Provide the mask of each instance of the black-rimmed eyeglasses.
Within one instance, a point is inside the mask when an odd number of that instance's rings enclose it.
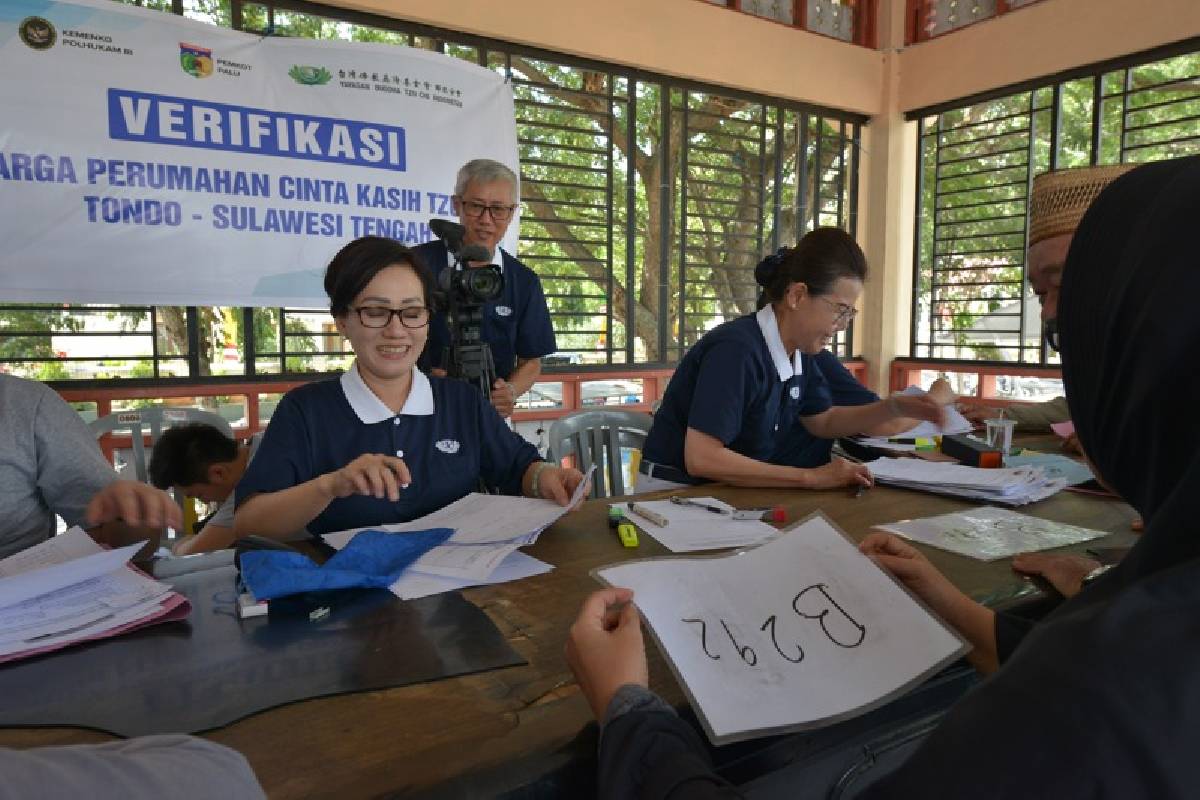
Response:
[[[393,315],[398,318],[403,326],[407,328],[418,329],[427,326],[430,320],[430,310],[424,306],[411,306],[395,309],[382,306],[361,306],[354,309],[362,325],[367,328],[386,328],[390,323]]]
[[[474,219],[481,218],[486,211],[495,222],[506,222],[511,218],[517,206],[513,205],[491,205],[471,200],[460,199],[460,206],[464,215]]]

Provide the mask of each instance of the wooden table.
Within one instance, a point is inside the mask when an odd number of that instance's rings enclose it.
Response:
[[[485,797],[532,785],[548,796],[586,796],[590,791],[596,740],[595,726],[562,655],[566,632],[584,597],[599,586],[587,574],[592,568],[617,561],[665,554],[666,550],[644,534],[639,549],[624,549],[606,525],[606,501],[593,501],[546,531],[529,553],[556,566],[552,573],[510,584],[467,590],[466,596],[486,611],[529,663],[524,666],[426,684],[301,702],[269,711],[205,735],[245,753],[270,797],[366,797],[395,792],[438,797]],[[784,505],[792,523],[820,509],[856,540],[866,535],[873,524],[964,509],[972,503],[880,486],[855,499],[848,491],[802,491],[696,487],[684,494],[717,496],[740,507]],[[1008,560],[986,563],[927,548],[928,557],[966,592],[996,607],[1039,596],[1034,584],[1012,573]],[[1089,545],[1120,546],[1131,542],[1132,509],[1118,501],[1064,492],[1022,510],[1033,515],[1108,531],[1114,534]],[[0,730],[0,746],[29,746],[101,741],[108,737],[84,730]],[[649,650],[651,686],[676,706],[685,698],[653,644]]]

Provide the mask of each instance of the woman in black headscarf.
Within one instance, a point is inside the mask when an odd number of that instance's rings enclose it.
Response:
[[[1146,533],[1120,565],[1053,612],[1018,642],[999,670],[960,702],[907,763],[868,790],[869,797],[1009,798],[1022,797],[1200,798],[1200,770],[1194,765],[1200,733],[1200,419],[1200,374],[1195,361],[1200,349],[1200,259],[1192,232],[1200,217],[1200,156],[1144,166],[1117,180],[1098,198],[1076,233],[1064,275],[1059,315],[1066,393],[1080,440],[1100,474],[1146,518]],[[629,605],[616,623],[606,622],[604,602],[628,599],[627,591],[594,594],[572,629],[567,651],[584,691],[604,722],[599,781],[602,796],[716,797],[737,795],[711,774],[698,735],[644,688],[645,665],[636,613]],[[994,663],[1003,622],[979,605],[969,613],[945,579],[901,543],[888,537],[869,537],[863,549],[896,574],[955,625]]]

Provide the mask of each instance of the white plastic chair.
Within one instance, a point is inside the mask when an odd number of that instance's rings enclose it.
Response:
[[[648,413],[614,410],[589,410],[572,413],[557,420],[551,425],[548,435],[548,459],[558,465],[564,457],[574,454],[579,470],[586,472],[594,463],[597,469],[592,481],[591,499],[627,494],[623,473],[621,453],[623,448],[641,449],[651,426],[652,418]]]

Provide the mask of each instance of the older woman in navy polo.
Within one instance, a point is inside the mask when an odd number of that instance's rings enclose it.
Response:
[[[942,407],[927,397],[896,395],[886,400],[854,406],[833,406],[830,388],[815,358],[851,320],[868,270],[864,254],[848,233],[834,228],[822,228],[805,235],[795,248],[786,249],[757,265],[754,278],[764,288],[764,302],[758,313],[724,323],[706,334],[685,355],[672,377],[644,446],[637,491],[648,491],[716,480],[743,486],[829,488],[846,485],[870,485],[872,478],[867,467],[837,458],[822,466],[803,468],[790,465],[793,427],[800,424],[812,436],[827,439],[894,427],[898,419],[943,421]]]
[[[288,392],[277,407],[258,450],[236,490],[235,533],[281,537],[304,528],[316,534],[363,526],[407,521],[435,511],[476,489],[480,480],[505,492],[554,500],[564,505],[583,478],[577,470],[560,468],[540,459],[535,448],[508,427],[475,386],[456,380],[427,376],[414,366],[427,340],[432,280],[409,249],[390,239],[363,237],[348,244],[332,259],[324,282],[338,330],[349,340],[357,361],[339,378],[310,383]]]

